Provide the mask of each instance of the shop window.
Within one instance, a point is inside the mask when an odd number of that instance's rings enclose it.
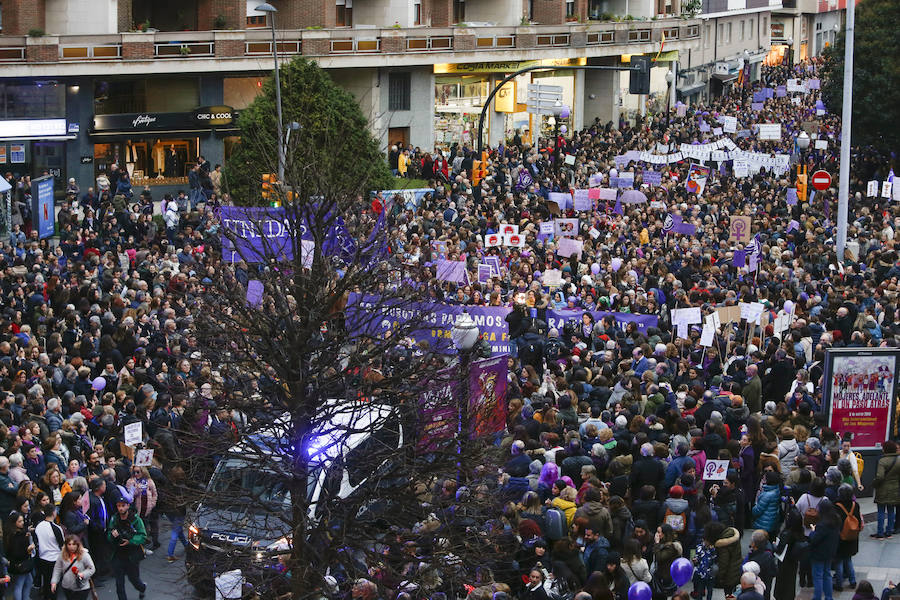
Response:
[[[411,83],[411,73],[389,73],[389,110],[394,111],[406,111],[410,110]]]
[[[131,139],[126,138],[100,144],[94,144],[94,158],[95,176],[108,173],[111,165],[116,164],[123,168],[127,169],[132,178],[132,186],[141,186],[150,184],[187,185],[187,173],[196,162],[199,152],[198,139],[167,139],[163,138]]]
[[[466,17],[465,16],[465,0],[453,0],[453,22],[456,23],[464,22]]]
[[[353,23],[352,20],[352,0],[336,0],[336,18],[335,23],[337,27],[351,27]]]
[[[54,80],[35,80],[37,81],[0,83],[0,118],[6,119],[25,118],[60,118],[65,117],[65,92],[66,86]]]

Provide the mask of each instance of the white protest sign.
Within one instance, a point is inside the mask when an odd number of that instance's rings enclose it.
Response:
[[[597,239],[601,234],[601,232],[594,227],[590,227],[592,228],[589,231],[589,235],[590,235],[592,239]]]
[[[677,337],[685,339],[689,339],[689,324],[681,322],[677,324]]]
[[[867,197],[876,197],[878,190],[878,181],[869,181],[867,185]]]
[[[515,224],[500,223],[500,233],[504,235],[513,234],[519,234],[519,226]]]
[[[791,99],[792,103],[798,105],[801,103],[802,99],[799,97],[792,97]]]
[[[900,200],[900,185],[895,185],[893,186],[892,187],[892,194],[893,200],[897,201]]]
[[[546,271],[545,271],[542,278],[544,285],[551,287],[556,287],[562,285],[562,272],[557,269],[551,269]]]
[[[818,150],[827,150],[828,148],[828,141],[826,140],[816,140],[815,143],[815,149]]]
[[[762,315],[765,309],[764,304],[756,302],[750,302],[749,305],[749,314],[750,318],[748,320],[752,322],[759,323]]]
[[[725,116],[720,119],[723,125],[722,130],[726,133],[736,133],[737,129],[737,118],[732,116]]]
[[[724,481],[726,477],[729,465],[729,460],[714,460],[710,459],[705,463],[702,475],[702,479],[705,481]]]
[[[539,227],[539,233],[543,235],[554,235],[554,223],[551,221],[547,221],[545,222],[540,222]]]
[[[684,323],[688,325],[698,324],[702,323],[701,307],[693,307],[691,308],[676,309],[674,321],[677,323]]]
[[[143,440],[142,435],[142,423],[140,422],[125,424],[124,433],[124,442],[126,446],[135,446],[141,444]]]
[[[568,165],[574,165],[575,163],[575,156],[570,154],[566,154],[564,162]]]
[[[706,347],[710,347],[713,345],[715,332],[714,328],[705,323],[702,330],[700,342],[701,346]]]
[[[570,257],[575,254],[580,259],[582,254],[583,246],[583,241],[577,240],[570,238],[564,237],[559,240],[557,251],[557,255],[564,257]]]
[[[516,233],[514,234],[505,234],[503,237],[503,242],[505,246],[521,248],[524,248],[525,244],[525,236]]]
[[[892,182],[888,181],[883,181],[881,191],[881,197],[890,199],[891,197]]]
[[[781,140],[781,124],[761,123],[759,126],[759,131],[758,138],[761,140]]]
[[[136,452],[134,464],[136,466],[143,467],[147,467],[151,466],[153,457],[154,451],[153,449],[141,449]]]

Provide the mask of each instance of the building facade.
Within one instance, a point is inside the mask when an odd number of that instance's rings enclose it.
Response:
[[[494,145],[518,129],[526,138],[553,127],[550,117],[526,112],[527,86],[534,83],[558,86],[571,115],[562,124],[575,128],[674,104],[676,99],[698,102],[725,89],[743,59],[757,66],[769,51],[773,10],[781,10],[781,0],[705,0],[692,8],[683,0],[270,0],[277,9],[275,21],[279,57],[286,61],[300,55],[316,60],[336,82],[354,95],[384,148],[396,142],[429,149],[459,141],[474,146],[478,119],[491,91],[507,75],[525,66],[544,66],[548,69],[521,75],[506,86],[487,110],[486,141]],[[186,171],[200,154],[213,164],[224,163],[243,134],[236,128],[236,115],[253,101],[272,68],[271,16],[256,11],[257,0],[3,0],[0,51],[5,77],[0,83],[0,168],[20,174],[75,177],[84,187],[116,163],[132,172],[135,185],[186,186]],[[554,67],[626,67],[634,54],[654,56],[650,97],[628,95],[628,72]],[[676,76],[672,87],[665,78],[669,70]]]

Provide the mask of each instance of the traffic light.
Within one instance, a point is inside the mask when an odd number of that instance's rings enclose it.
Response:
[[[488,153],[484,150],[481,155],[481,160],[473,160],[472,177],[472,186],[478,186],[483,178],[487,177],[487,173],[486,169],[488,160]]]
[[[631,56],[630,61],[632,69],[630,72],[629,93],[633,94],[646,95],[650,94],[650,77],[651,59],[647,56]]]
[[[264,200],[269,200],[271,207],[277,207],[281,205],[280,200],[278,196],[276,187],[277,185],[277,178],[275,174],[267,173],[262,174],[262,184],[261,195]]]
[[[797,187],[798,199],[801,203],[806,200],[808,196],[807,187],[808,182],[806,165],[797,165]]]

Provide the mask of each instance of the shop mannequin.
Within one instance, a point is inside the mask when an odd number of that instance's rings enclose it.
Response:
[[[166,153],[165,162],[165,173],[166,177],[176,177],[181,176],[180,171],[180,162],[174,144],[172,144]]]
[[[131,140],[127,140],[125,147],[125,159],[126,169],[130,177],[133,177],[134,168],[137,161],[137,147],[133,144]]]
[[[152,159],[154,171],[158,177],[162,178],[167,167],[165,166],[166,160],[165,147],[159,138],[158,138],[152,148]]]

